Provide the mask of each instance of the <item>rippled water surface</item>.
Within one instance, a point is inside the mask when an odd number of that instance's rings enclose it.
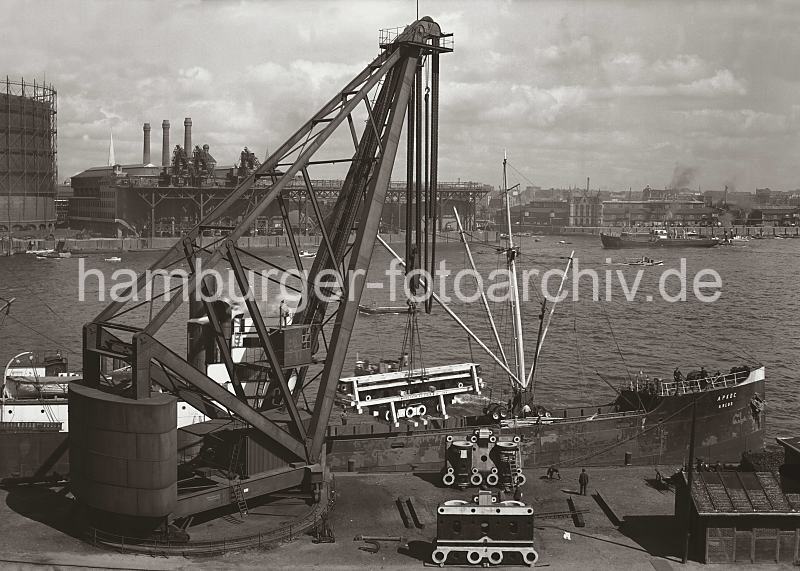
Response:
[[[704,366],[712,372],[747,362],[762,362],[767,368],[768,430],[771,436],[798,432],[796,418],[800,408],[795,390],[800,362],[800,240],[759,240],[740,247],[701,249],[602,251],[597,237],[567,237],[571,244],[558,244],[559,237],[522,238],[521,270],[561,268],[573,248],[580,269],[594,268],[600,275],[601,300],[605,297],[606,270],[612,272],[611,302],[591,300],[591,278],[581,277],[579,301],[569,299],[559,304],[539,358],[535,382],[536,400],[554,406],[601,403],[615,396],[606,381],[615,386],[640,371],[653,376],[670,377],[676,365],[686,372]],[[79,259],[37,260],[30,256],[0,257],[0,298],[16,297],[10,316],[0,325],[0,365],[21,351],[60,348],[69,352],[71,368],[80,368],[81,327],[106,305],[98,300],[96,282],[91,282],[86,302],[79,302]],[[435,307],[432,314],[420,316],[421,358],[425,366],[471,360],[479,361],[495,395],[500,397],[508,384],[501,371],[442,310]],[[349,349],[344,373],[351,371],[357,354],[372,359],[398,357],[403,342],[406,319],[403,315],[359,316]],[[391,257],[377,245],[367,280],[385,287],[365,290],[364,303],[401,306],[404,302],[388,300],[388,279],[383,275]],[[680,266],[684,257],[689,284],[687,302],[668,303],[660,298],[658,285],[662,272]],[[121,265],[103,261],[111,254],[94,254],[83,260],[87,268],[98,268],[108,275],[123,266],[141,272],[161,255],[153,252],[125,252]],[[664,266],[644,268],[635,301],[627,302],[615,272],[621,269],[630,287],[639,268],[615,264],[641,253],[664,260]],[[714,303],[701,303],[692,294],[692,277],[703,268],[715,269],[722,278],[722,296]],[[480,303],[453,302],[452,307],[487,344],[493,345],[491,331]],[[532,360],[539,321],[540,297],[532,293],[523,310],[528,364]],[[439,244],[438,253],[452,272],[468,266],[462,245],[454,241]],[[162,332],[170,345],[180,352],[185,346],[185,308]],[[477,265],[484,276],[505,263],[492,248],[473,245]],[[492,308],[509,357],[512,353],[509,311],[502,303]],[[286,265],[286,250],[276,249],[260,252],[263,257],[275,257]],[[475,291],[471,280],[463,281],[464,292]],[[670,278],[668,290],[677,292],[677,279]],[[557,292],[558,277],[550,280],[551,293]],[[572,279],[567,280],[567,290],[572,290]],[[452,278],[447,291],[452,295]]]

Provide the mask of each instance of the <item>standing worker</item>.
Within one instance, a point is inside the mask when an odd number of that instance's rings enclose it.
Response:
[[[588,474],[587,474],[585,469],[584,468],[578,478],[580,489],[580,495],[586,495],[586,491],[589,480]]]
[[[279,320],[280,328],[282,329],[288,325],[289,315],[290,317],[290,311],[284,299],[282,299],[280,303],[279,310]]]

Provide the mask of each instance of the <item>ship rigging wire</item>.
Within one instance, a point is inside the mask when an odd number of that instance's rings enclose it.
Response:
[[[725,347],[714,344],[709,341],[707,336],[702,336],[692,332],[687,327],[680,327],[666,323],[662,323],[661,325],[669,328],[680,335],[686,335],[694,339],[707,348],[718,352],[728,354],[752,363],[760,364],[761,360],[753,354],[747,351],[732,341],[727,341],[730,346]],[[651,317],[647,315],[634,304],[627,303],[623,306],[623,302],[619,300],[610,300],[607,302],[613,306],[624,307],[625,312],[633,311],[643,318]]]
[[[23,285],[28,292],[32,295],[43,305],[52,313],[62,321],[65,325],[69,325],[67,321],[65,320],[63,316],[58,313],[43,299],[34,291],[27,285]]]
[[[645,434],[654,429],[659,428],[665,423],[675,417],[706,397],[712,393],[696,393],[695,398],[690,400],[690,402],[670,415],[662,419],[649,427],[636,431],[636,433],[603,449],[597,450],[581,456],[564,461],[562,464],[568,466],[579,464],[588,459],[601,455]]]
[[[53,343],[58,347],[68,347],[64,352],[79,354],[83,351],[75,348],[61,341],[56,340],[44,333],[7,313],[7,317],[17,324],[29,330],[47,340]]]

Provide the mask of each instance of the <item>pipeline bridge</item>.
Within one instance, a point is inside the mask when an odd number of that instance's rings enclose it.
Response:
[[[170,227],[179,231],[187,231],[225,199],[234,188],[223,179],[213,179],[196,185],[182,184],[186,179],[171,178],[169,185],[164,185],[164,179],[153,176],[125,176],[115,180],[112,186],[115,192],[133,192],[146,205],[151,237],[156,228],[170,226],[169,220],[177,222]],[[493,187],[479,182],[467,181],[437,182],[436,197],[438,230],[442,230],[442,214],[448,218],[456,207],[466,230],[474,230],[479,214],[481,202],[486,200]],[[300,213],[300,219],[309,222],[314,227],[311,197],[313,192],[324,218],[329,215],[345,184],[344,179],[318,179],[305,181],[302,177],[295,177],[287,183],[281,194],[289,210],[295,210]],[[406,225],[405,217],[408,185],[406,181],[394,181],[389,184],[382,213],[382,223],[387,229],[396,230]],[[278,204],[273,204],[264,213],[264,217],[282,216]],[[260,178],[255,185],[258,189],[265,190],[269,188],[270,182]],[[120,218],[133,221],[138,215],[121,213]],[[284,220],[284,227],[298,224],[297,218],[292,222]],[[231,225],[234,220],[225,220]]]

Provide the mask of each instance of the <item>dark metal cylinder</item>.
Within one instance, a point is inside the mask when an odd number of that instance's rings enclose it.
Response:
[[[465,487],[469,485],[471,474],[472,476],[472,454],[473,450],[472,443],[468,441],[455,441],[449,447],[447,453],[449,462],[453,469],[455,480],[455,485],[461,487]]]
[[[144,123],[143,128],[143,165],[150,164],[151,160],[150,142],[150,138],[151,128],[149,123]]]
[[[184,121],[184,149],[188,156],[192,151],[192,119],[188,117]]]
[[[511,442],[498,442],[492,451],[493,460],[498,471],[499,485],[506,487],[513,485],[514,472],[512,467],[516,465],[516,461],[518,452],[518,444]]]
[[[170,122],[167,120],[163,120],[162,125],[162,166],[168,167],[170,163],[170,136],[169,138]]]

